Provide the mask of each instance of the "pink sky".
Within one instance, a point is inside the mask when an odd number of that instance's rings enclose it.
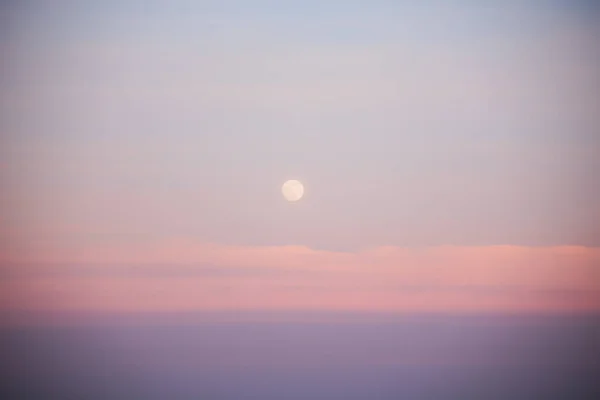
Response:
[[[3,265],[11,265],[1,286],[3,308],[45,311],[88,310],[111,312],[135,311],[253,310],[355,310],[415,312],[422,311],[448,312],[457,311],[481,312],[490,311],[515,312],[600,311],[600,249],[576,246],[534,247],[512,246],[491,246],[469,247],[445,246],[416,248],[376,247],[354,252],[318,251],[302,246],[228,246],[181,239],[140,245],[30,249],[24,254],[4,253]]]
[[[418,4],[409,1],[330,5],[323,2],[272,7],[214,2],[190,5],[190,13],[164,2],[138,13],[122,2],[71,8],[63,5],[11,6],[5,35],[0,35],[0,47],[8,53],[0,81],[0,305],[3,310],[157,310],[290,309],[404,311],[600,311],[600,179],[600,158],[597,23],[565,8],[518,1],[498,7]],[[279,190],[286,179],[299,179],[305,184],[306,196],[294,205],[284,201]]]

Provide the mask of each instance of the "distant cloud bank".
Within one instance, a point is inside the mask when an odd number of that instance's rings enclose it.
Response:
[[[76,248],[42,248],[22,254],[5,252],[0,285],[3,310],[145,311],[268,310],[306,310],[480,312],[495,311],[518,312],[587,312],[600,310],[600,248],[573,246],[541,247],[497,246],[465,247],[444,246],[415,248],[377,247],[355,252],[318,251],[302,246],[230,246],[202,243],[184,239],[135,246]]]

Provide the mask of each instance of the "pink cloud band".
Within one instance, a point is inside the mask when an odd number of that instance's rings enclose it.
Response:
[[[5,253],[0,281],[0,299],[3,310],[25,309],[31,310],[158,311],[225,310],[331,310],[435,312],[474,311],[539,312],[600,311],[600,248],[572,246],[542,247],[497,246],[463,247],[446,246],[418,248],[379,247],[352,253],[320,251],[300,246],[261,247],[216,245],[180,240],[137,247],[49,248],[18,254]]]

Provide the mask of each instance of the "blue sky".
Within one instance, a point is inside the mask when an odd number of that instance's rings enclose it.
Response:
[[[465,2],[400,3],[318,2],[222,2],[152,3],[130,2],[65,4],[60,6],[40,3],[17,9],[8,38],[9,62],[2,96],[6,160],[15,159],[8,182],[27,199],[5,218],[24,235],[63,237],[65,241],[97,237],[195,236],[211,242],[246,245],[296,244],[328,249],[347,249],[381,245],[522,245],[595,244],[600,191],[590,172],[598,169],[597,54],[593,45],[597,28],[581,9],[557,2],[469,4]],[[278,195],[280,184],[289,177],[303,180],[308,191],[305,200],[291,214]],[[122,225],[108,225],[109,216],[119,216]]]

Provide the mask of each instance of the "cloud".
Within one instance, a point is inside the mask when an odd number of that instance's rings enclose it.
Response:
[[[173,311],[241,309],[246,310],[290,310],[295,309],[401,311],[545,311],[550,312],[600,310],[600,249],[581,247],[530,247],[508,246],[462,247],[445,246],[417,248],[377,247],[351,253],[319,251],[303,246],[229,246],[201,243],[184,239],[135,247],[114,247],[29,252],[25,255],[4,258],[1,284],[4,295],[3,308],[117,311]]]

